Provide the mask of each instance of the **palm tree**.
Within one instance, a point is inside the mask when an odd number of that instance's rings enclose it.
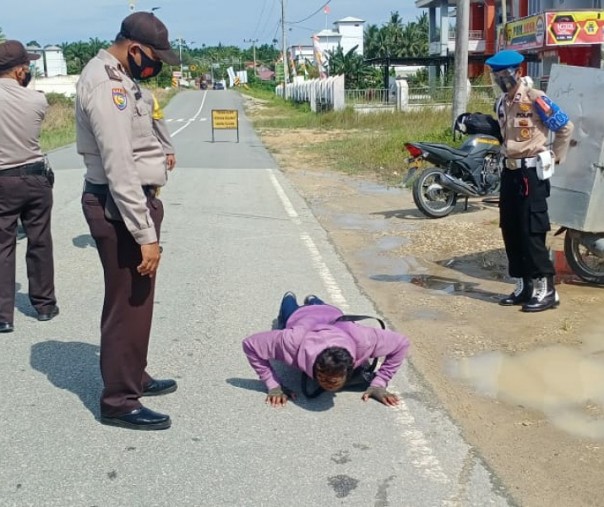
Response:
[[[374,70],[365,64],[362,55],[356,53],[357,45],[344,54],[342,46],[338,46],[337,49],[328,52],[329,56],[328,62],[330,75],[339,75],[343,74],[345,77],[345,85],[347,89],[357,89],[366,87],[368,79],[373,76]]]
[[[0,28],[0,42],[3,42],[6,38],[3,32],[1,26]]]

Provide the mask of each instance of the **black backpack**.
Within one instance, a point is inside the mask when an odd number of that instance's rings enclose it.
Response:
[[[374,358],[369,364],[360,366],[354,369],[347,381],[345,387],[352,387],[359,389],[366,390],[375,376],[374,372],[377,366],[378,358]],[[316,398],[325,391],[318,385],[314,391],[309,391],[309,382],[313,380],[304,372],[302,372],[301,383],[301,392],[308,398]],[[377,320],[380,325],[381,329],[387,329],[382,319],[375,317],[363,315],[342,315],[331,323],[340,322],[355,322],[360,320],[371,319]]]
[[[457,117],[454,123],[454,139],[456,131],[467,135],[483,134],[497,138],[502,143],[502,138],[500,126],[498,121],[490,115],[482,113],[472,113],[466,112]]]

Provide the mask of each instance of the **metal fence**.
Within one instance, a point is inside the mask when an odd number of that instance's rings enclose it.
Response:
[[[408,105],[412,106],[449,105],[453,103],[454,88],[450,87],[410,86],[408,90]],[[347,105],[369,105],[376,106],[396,103],[396,91],[385,89],[356,89],[354,90],[346,90],[345,95]],[[495,90],[491,86],[477,85],[472,85],[470,89],[469,100],[473,102],[478,102],[492,105],[496,98]]]
[[[421,105],[440,104],[453,104],[454,87],[438,87],[420,86],[418,87],[409,87],[409,104]],[[474,101],[484,102],[492,104],[496,98],[495,90],[490,86],[471,86],[469,93],[468,99]]]
[[[354,104],[363,105],[367,104],[376,105],[385,104],[389,102],[389,89],[350,89],[345,91],[346,104]]]

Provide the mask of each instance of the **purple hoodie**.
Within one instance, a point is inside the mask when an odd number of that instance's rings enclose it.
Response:
[[[326,348],[335,346],[344,348],[353,356],[355,368],[363,364],[370,358],[385,357],[371,384],[376,387],[385,387],[397,371],[407,353],[409,342],[406,337],[394,332],[361,325],[354,322],[333,322],[343,314],[341,310],[329,305],[309,305],[297,309],[288,320],[286,329],[263,332],[252,335],[243,341],[243,349],[250,364],[269,390],[279,386],[280,381],[271,365],[269,360],[278,360],[303,371],[312,379],[314,362],[319,353]]]

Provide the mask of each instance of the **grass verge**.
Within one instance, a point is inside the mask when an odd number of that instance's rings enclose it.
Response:
[[[340,112],[313,113],[308,104],[297,104],[285,101],[272,93],[262,90],[249,89],[245,91],[245,95],[250,95],[260,106],[249,115],[254,125],[261,133],[287,129],[318,131],[338,131],[336,136],[322,136],[321,140],[300,148],[318,155],[329,168],[344,171],[351,174],[367,172],[373,172],[386,181],[397,180],[405,173],[408,167],[406,160],[409,156],[403,144],[410,141],[438,142],[455,146],[461,144],[459,140],[454,142],[450,125],[452,121],[450,108],[428,108],[412,112],[387,111],[366,113],[359,112],[349,108]],[[469,104],[468,110],[487,112],[492,105],[478,102]]]

